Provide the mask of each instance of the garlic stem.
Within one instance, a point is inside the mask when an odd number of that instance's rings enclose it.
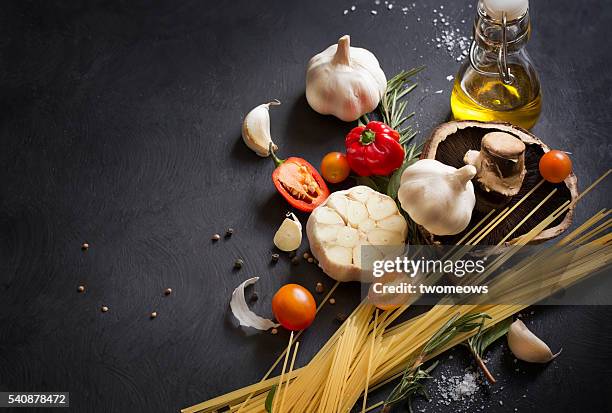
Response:
[[[338,43],[337,50],[332,60],[332,64],[337,64],[350,66],[351,61],[350,56],[350,35],[344,35],[339,39]]]
[[[476,168],[472,165],[466,165],[461,168],[457,169],[453,174],[461,184],[464,188],[470,180],[476,175]]]

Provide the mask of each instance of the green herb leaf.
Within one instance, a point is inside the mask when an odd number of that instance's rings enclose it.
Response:
[[[275,393],[277,389],[277,385],[273,385],[268,393],[268,394],[265,401],[265,408],[267,413],[272,413],[272,404],[274,399]]]
[[[387,412],[393,404],[395,404],[403,400],[407,400],[409,411],[411,411],[411,402],[414,396],[421,395],[427,399],[429,399],[429,395],[423,382],[427,379],[432,379],[430,373],[438,364],[438,360],[425,369],[418,367],[405,372],[400,383],[392,392],[385,402],[382,412]]]
[[[410,398],[416,394],[422,393],[425,389],[421,381],[426,378],[430,378],[429,373],[431,368],[426,370],[421,370],[420,367],[425,357],[443,348],[459,333],[471,331],[475,329],[481,330],[485,319],[490,317],[484,313],[474,313],[461,315],[457,313],[446,322],[424,345],[418,357],[410,361],[399,383],[392,391],[384,403],[383,413],[388,411],[391,405]]]
[[[359,186],[360,185],[364,185],[369,187],[376,191],[381,192],[381,190],[378,186],[377,184],[371,177],[353,176],[353,178]]]
[[[491,383],[495,383],[496,381],[494,377],[488,369],[483,359],[485,352],[490,345],[506,334],[512,322],[512,317],[510,317],[484,330],[480,327],[478,334],[468,339],[464,344],[467,346],[474,357],[479,367],[487,379]]]
[[[479,334],[473,337],[469,341],[474,342],[478,354],[482,357],[489,346],[502,337],[508,332],[509,328],[513,321],[512,316],[490,327],[483,331]]]
[[[417,160],[419,155],[415,156],[416,150],[416,145],[411,145],[406,151],[406,157],[402,165],[397,170],[393,172],[389,179],[386,192],[388,196],[394,199],[397,199],[397,194],[400,186],[401,176],[406,168],[415,163]]]

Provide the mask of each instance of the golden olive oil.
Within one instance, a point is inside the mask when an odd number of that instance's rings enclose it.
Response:
[[[468,69],[460,71],[454,85],[451,95],[451,107],[454,118],[458,120],[501,121],[508,122],[529,129],[537,122],[541,109],[541,95],[538,82],[532,82],[532,76],[529,76],[521,66],[510,66],[510,70],[513,75],[513,80],[511,84],[506,84],[498,77],[482,75]]]

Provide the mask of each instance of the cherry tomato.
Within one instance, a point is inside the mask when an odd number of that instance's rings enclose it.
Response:
[[[349,164],[345,155],[339,152],[329,152],[323,159],[321,165],[321,173],[325,180],[331,183],[338,183],[344,181],[349,176],[350,170]]]
[[[296,284],[287,284],[280,288],[274,296],[272,300],[272,310],[278,322],[286,329],[295,331],[307,328],[314,321],[316,309],[316,304],[312,295],[308,290],[301,286]]]
[[[547,181],[553,183],[559,183],[566,179],[572,171],[572,163],[569,157],[565,152],[557,150],[551,150],[543,155],[539,162],[539,170],[542,177]]]

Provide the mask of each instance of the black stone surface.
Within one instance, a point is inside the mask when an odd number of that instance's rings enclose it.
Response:
[[[420,88],[410,96],[420,140],[449,116],[450,81],[459,64],[444,47],[435,48],[440,31],[431,23],[441,3],[459,32],[469,36],[474,11],[465,1],[413,2],[396,0],[392,11],[371,1],[175,1],[131,1],[4,1],[0,18],[0,391],[70,391],[73,412],[171,412],[259,380],[286,344],[287,334],[255,334],[238,329],[227,307],[232,289],[245,279],[258,274],[256,311],[269,316],[272,293],[284,282],[298,282],[313,290],[317,281],[333,285],[316,267],[303,261],[295,268],[284,255],[276,265],[270,264],[273,234],[289,207],[276,193],[269,178],[274,165],[250,152],[239,139],[242,116],[256,105],[278,97],[284,105],[272,109],[272,130],[282,156],[301,155],[317,166],[326,152],[341,149],[349,124],[313,113],[304,98],[304,71],[308,59],[348,32],[354,44],[374,51],[387,74],[423,64],[428,67],[419,77]],[[571,152],[581,189],[610,167],[612,115],[612,63],[609,37],[612,9],[606,1],[532,0],[533,36],[528,48],[541,76],[544,96],[543,113],[533,132],[550,145]],[[501,342],[490,352],[490,366],[500,379],[499,387],[477,393],[475,402],[439,405],[440,392],[432,385],[432,402],[417,401],[413,407],[429,412],[483,411],[496,412],[609,412],[612,383],[612,307],[544,308],[525,311],[530,326],[555,349],[563,347],[563,355],[546,367],[515,363]],[[308,360],[337,327],[336,312],[349,312],[359,302],[359,287],[345,284],[335,295],[337,305],[326,307],[301,341],[299,365]],[[454,349],[434,375],[439,379],[460,374],[471,364],[464,349]],[[609,184],[588,196],[578,207],[577,223],[609,204]],[[231,239],[222,238],[228,226],[236,229]],[[245,260],[241,270],[232,269],[236,258]],[[217,243],[210,241],[214,232],[223,235]],[[82,242],[90,243],[89,251],[81,251]],[[354,3],[356,11],[343,14]],[[80,283],[88,288],[77,294]]]

